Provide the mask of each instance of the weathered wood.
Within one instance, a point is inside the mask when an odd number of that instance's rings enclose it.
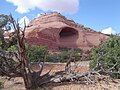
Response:
[[[18,57],[18,54],[15,52],[3,51],[5,50],[0,49],[0,57],[5,57],[3,58],[14,60],[15,62],[19,62],[20,61]]]

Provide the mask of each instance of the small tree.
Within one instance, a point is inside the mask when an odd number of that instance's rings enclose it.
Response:
[[[112,35],[108,41],[100,45],[100,47],[96,48],[93,49],[92,52],[91,56],[92,62],[91,61],[90,66],[93,70],[94,67],[95,70],[99,70],[101,73],[108,74],[113,77],[120,78],[120,36],[114,35]]]
[[[58,53],[56,53],[50,54],[50,52],[47,56],[47,61],[50,62],[60,62],[64,63],[68,61],[71,57],[70,58],[71,53],[71,49],[73,48],[63,48],[65,49],[60,49],[62,50]],[[72,52],[72,57],[74,57],[74,61],[80,61],[82,56],[82,50],[78,48],[77,49],[73,49]]]
[[[25,46],[27,57],[28,58],[30,62],[37,62],[44,61],[44,58],[48,51],[47,52],[47,47],[46,46],[34,45],[25,44]],[[11,52],[17,52],[18,50],[17,45],[13,45],[11,46],[7,49],[7,50]]]
[[[0,15],[0,28],[2,33],[1,34],[2,36],[0,38],[1,39],[0,46],[1,44],[0,53],[0,71],[1,75],[4,75],[10,77],[10,78],[15,77],[22,77],[24,81],[26,89],[35,89],[37,88],[46,82],[48,82],[50,78],[49,72],[43,75],[41,75],[43,69],[44,63],[42,64],[40,64],[40,69],[39,71],[35,71],[30,68],[30,65],[29,60],[28,60],[26,51],[25,46],[25,34],[26,24],[23,30],[19,27],[19,23],[15,21],[11,15],[10,16],[4,15]],[[10,42],[5,42],[7,41],[4,39],[4,35],[3,34],[6,29],[7,31],[7,28],[5,28],[8,23],[9,23],[9,27],[11,25],[14,29],[13,38],[16,39],[17,43],[13,41],[15,41],[14,39],[8,41]],[[11,51],[6,51],[11,49],[8,49],[14,45],[18,46],[17,47],[17,52]],[[4,27],[5,29],[5,30],[3,29]],[[7,43],[9,44],[7,45],[6,43]]]
[[[34,45],[30,45],[26,44],[26,50],[27,56],[30,62],[35,62],[44,61],[45,57],[46,54],[47,56],[47,47],[45,46]]]

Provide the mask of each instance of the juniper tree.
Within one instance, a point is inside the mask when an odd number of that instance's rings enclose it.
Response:
[[[92,61],[90,65],[92,69],[93,67],[94,69],[100,71],[102,73],[108,74],[113,77],[120,78],[120,36],[118,35],[112,35],[109,40],[104,43],[101,44],[98,48],[94,48],[92,51],[91,57]]]
[[[26,54],[25,43],[25,34],[26,24],[25,27],[22,29],[21,29],[18,22],[14,20],[14,19],[10,14],[9,16],[5,15],[0,15],[0,28],[1,32],[0,30],[1,37],[0,38],[1,40],[0,45],[1,43],[0,54],[0,74],[6,76],[7,76],[11,78],[16,77],[22,77],[24,81],[26,89],[33,89],[37,88],[47,81],[49,81],[50,75],[49,77],[49,72],[43,75],[41,75],[43,69],[44,63],[39,66],[41,67],[39,71],[34,71],[34,70],[30,68],[30,63],[28,59]],[[4,38],[4,31],[9,29],[7,27],[7,26],[8,22],[10,26],[11,27],[15,30],[14,31],[12,34],[12,39],[10,38],[6,41]],[[12,52],[6,50],[11,46],[13,45],[17,45],[17,50],[18,48],[17,52]]]

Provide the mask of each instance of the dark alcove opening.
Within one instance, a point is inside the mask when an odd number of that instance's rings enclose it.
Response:
[[[64,28],[63,28],[59,34],[61,39],[63,37],[68,37],[73,36],[78,34],[78,31],[72,28],[66,27]]]
[[[76,48],[77,46],[76,41],[77,43],[78,37],[78,31],[76,29],[68,27],[64,27],[64,29],[63,27],[60,33],[59,34],[60,39],[59,37],[60,45],[60,47],[65,47],[72,48]]]

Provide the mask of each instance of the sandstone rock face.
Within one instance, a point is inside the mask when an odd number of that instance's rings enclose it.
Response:
[[[74,21],[70,20],[69,20],[60,14],[61,13],[53,12],[55,13],[46,14],[39,16],[41,17],[36,18],[30,22],[30,23],[27,28],[25,35],[26,35],[26,41],[31,44],[40,45],[44,45],[48,46],[49,50],[59,50],[59,48],[65,48],[63,47],[70,48],[80,48],[84,50],[89,50],[93,47],[97,46],[102,42],[108,39],[110,37],[107,35],[103,34],[99,32],[97,32],[89,28],[87,28],[82,25],[76,24]]]

